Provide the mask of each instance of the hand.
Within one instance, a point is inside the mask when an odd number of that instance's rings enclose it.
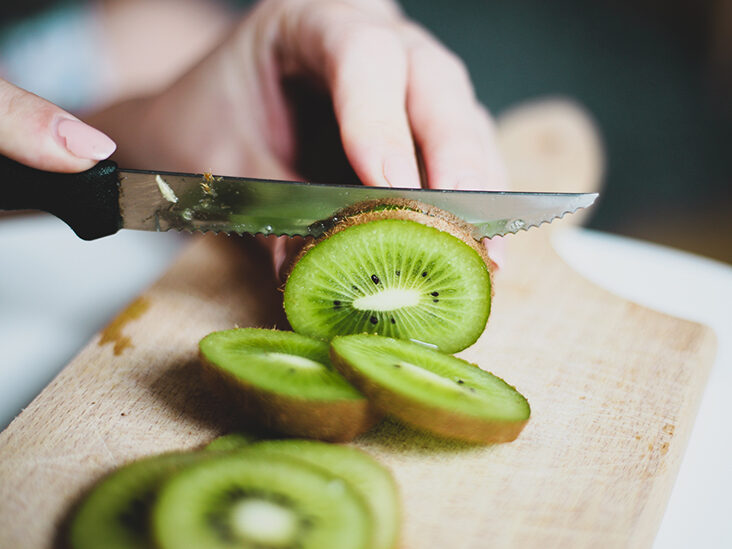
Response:
[[[334,112],[344,153],[359,179],[366,185],[420,187],[416,148],[423,157],[427,187],[447,189],[502,189],[507,181],[493,138],[492,122],[486,110],[477,102],[466,69],[460,61],[420,27],[404,18],[393,1],[381,0],[263,0],[219,46],[164,93],[129,105],[138,115],[131,118],[123,108],[117,115],[128,133],[122,137],[130,164],[135,167],[250,175],[254,177],[298,179],[297,160],[301,146],[294,108],[285,83],[292,77],[307,77],[331,99]],[[283,257],[284,242],[280,240],[274,258]]]
[[[116,147],[115,143],[101,132],[89,126],[50,102],[0,79],[0,154],[37,169],[59,172],[79,172],[90,168],[98,161],[106,158],[112,154]]]

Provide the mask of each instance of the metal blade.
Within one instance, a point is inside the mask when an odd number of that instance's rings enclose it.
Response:
[[[401,198],[429,204],[448,211],[474,226],[475,239],[512,233],[542,224],[592,204],[598,194],[504,192],[406,189],[358,186],[344,186],[212,176],[208,174],[182,174],[178,173],[120,170],[120,205],[124,228],[159,231],[174,229],[190,231],[312,236],[319,236],[330,227],[329,219],[340,210],[362,201]]]

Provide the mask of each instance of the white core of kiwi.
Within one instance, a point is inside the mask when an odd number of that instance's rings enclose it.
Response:
[[[464,392],[460,386],[455,381],[437,374],[427,369],[404,361],[400,361],[394,366],[400,368],[414,378],[415,380],[442,387],[459,392]]]
[[[357,298],[352,303],[355,309],[363,311],[369,310],[382,312],[396,310],[401,308],[419,305],[421,298],[421,293],[418,289],[410,288],[391,288]]]
[[[274,547],[279,546],[287,546],[295,539],[298,528],[298,518],[291,510],[268,500],[250,498],[240,502],[231,510],[232,524],[235,532],[250,542]]]
[[[270,352],[265,354],[265,357],[275,361],[277,361],[291,367],[303,370],[320,370],[325,369],[323,365],[317,362],[301,356],[277,352]]]

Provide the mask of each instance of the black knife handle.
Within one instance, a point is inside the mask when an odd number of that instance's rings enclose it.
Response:
[[[116,233],[121,227],[122,220],[119,208],[119,183],[116,163],[108,160],[102,161],[89,170],[78,173],[56,173],[43,171],[31,168],[0,155],[0,210],[42,210],[50,213],[66,222],[81,239],[91,240]]]

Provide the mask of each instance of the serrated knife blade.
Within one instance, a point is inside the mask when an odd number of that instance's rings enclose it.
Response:
[[[269,234],[295,236],[320,236],[329,226],[328,222],[338,211],[363,201],[397,199],[413,200],[447,210],[475,227],[473,236],[477,239],[512,233],[542,224],[592,204],[598,194],[505,192],[412,189],[335,185],[212,176],[207,174],[189,174],[120,170],[120,207],[125,228],[148,230],[179,230]]]
[[[331,226],[333,216],[343,209],[365,201],[401,199],[416,201],[449,211],[474,227],[473,236],[477,239],[516,232],[534,227],[591,205],[597,197],[597,193],[548,193],[433,190],[334,185],[218,176],[212,175],[119,169],[113,161],[103,161],[90,170],[77,174],[58,174],[32,169],[0,156],[0,178],[4,184],[0,199],[0,209],[39,209],[50,212],[67,222],[81,238],[92,239],[115,233],[121,228],[154,231],[172,230],[318,237]]]

